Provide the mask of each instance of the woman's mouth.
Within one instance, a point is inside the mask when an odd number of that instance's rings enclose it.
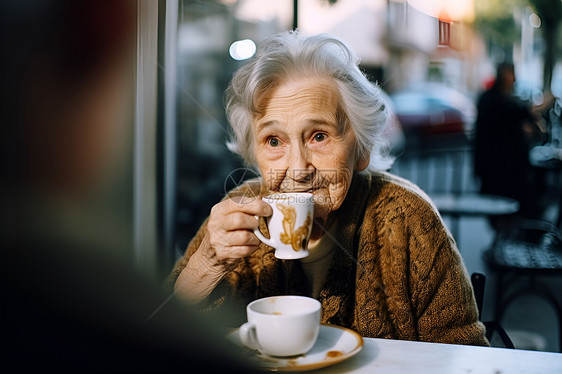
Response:
[[[296,189],[280,190],[281,193],[314,193],[321,189],[319,188],[321,187],[313,187],[315,188],[301,189]]]

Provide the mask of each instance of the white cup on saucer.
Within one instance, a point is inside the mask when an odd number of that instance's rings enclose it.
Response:
[[[304,354],[312,348],[317,340],[320,327],[321,305],[319,301],[309,297],[288,295],[268,297],[256,300],[248,304],[247,309],[248,322],[240,327],[239,334],[241,342],[246,346],[268,355],[285,357]]]

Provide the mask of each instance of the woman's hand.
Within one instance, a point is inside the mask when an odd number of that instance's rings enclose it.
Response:
[[[257,198],[249,199],[241,196],[227,199],[215,205],[211,210],[207,228],[208,248],[202,249],[206,256],[214,266],[223,266],[230,267],[236,264],[242,258],[250,255],[257,250],[260,242],[253,232],[254,229],[258,227],[259,223],[255,216],[269,216],[273,214],[272,208],[268,204]]]
[[[175,287],[176,293],[184,296],[193,301],[200,301],[210,294],[210,293],[228,272],[236,266],[240,259],[250,255],[256,251],[260,242],[252,231],[260,225],[255,216],[269,216],[273,214],[272,208],[260,199],[240,196],[224,200],[214,206],[211,210],[207,226],[207,231],[204,239],[198,249],[191,257],[187,265],[178,277]]]

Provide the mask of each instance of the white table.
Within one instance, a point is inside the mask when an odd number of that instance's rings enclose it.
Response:
[[[334,373],[371,373],[391,374],[398,373],[402,374],[419,373],[444,374],[466,373],[479,374],[508,374],[517,373],[558,374],[562,373],[562,353],[554,353],[498,348],[455,345],[382,339],[364,338],[364,345],[362,350],[353,357],[338,364],[310,372],[315,374]]]

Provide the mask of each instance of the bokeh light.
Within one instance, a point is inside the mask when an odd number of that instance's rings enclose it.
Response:
[[[247,39],[236,41],[230,45],[229,52],[231,57],[236,60],[243,60],[251,58],[255,54],[256,50],[256,45],[253,40]]]
[[[541,26],[542,22],[540,18],[536,13],[532,13],[529,17],[529,21],[531,26],[535,28],[539,28]]]

